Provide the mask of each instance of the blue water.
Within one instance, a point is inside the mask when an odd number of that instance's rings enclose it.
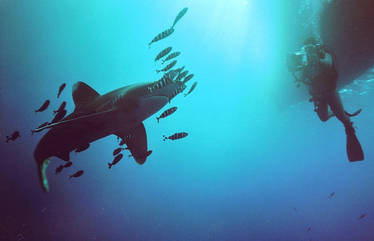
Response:
[[[285,54],[295,48],[302,38],[312,33],[318,33],[316,16],[322,1],[264,1],[254,0],[158,1],[142,0],[81,1],[1,0],[0,5],[0,131],[2,140],[14,130],[21,131],[21,138],[9,144],[0,142],[0,240],[52,240],[56,241],[97,240],[103,241],[126,240],[146,241],[150,240],[183,241],[207,240],[232,241],[297,241],[301,240],[350,241],[374,241],[374,196],[373,192],[374,174],[372,139],[374,135],[372,103],[374,91],[374,70],[370,71],[341,90],[343,101],[347,110],[352,111],[363,107],[363,112],[353,120],[366,157],[365,162],[349,163],[346,156],[344,127],[335,119],[323,123],[319,121],[304,91],[294,92],[296,88],[285,66]],[[177,65],[184,66],[196,76],[188,84],[198,81],[197,89],[188,97],[177,96],[168,107],[178,106],[177,113],[157,123],[156,118],[162,111],[144,122],[147,131],[149,148],[153,153],[142,167],[130,158],[125,158],[110,170],[106,164],[112,160],[112,150],[118,146],[115,135],[94,142],[86,152],[71,155],[73,166],[54,176],[54,169],[64,162],[53,157],[48,173],[51,190],[47,195],[40,187],[33,155],[34,148],[43,134],[30,134],[31,129],[52,118],[51,110],[57,108],[64,99],[69,113],[74,110],[74,104],[71,97],[71,86],[78,81],[84,81],[102,94],[132,83],[157,80],[162,76],[155,73],[154,56],[167,45],[182,52]],[[189,10],[176,26],[174,35],[147,48],[153,37],[170,26],[179,10],[187,6]],[[189,132],[189,136],[183,140],[162,142],[162,136],[181,131]],[[35,115],[33,110],[39,107],[47,98],[53,102],[47,111]],[[78,179],[69,180],[67,176],[82,168],[86,173]],[[64,81],[67,85],[60,98],[56,99],[57,89]],[[336,193],[332,199],[327,198],[332,191]],[[358,219],[364,212],[366,216],[363,220]]]

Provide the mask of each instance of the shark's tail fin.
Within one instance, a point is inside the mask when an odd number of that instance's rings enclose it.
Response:
[[[45,192],[49,192],[49,186],[47,177],[46,172],[46,170],[50,162],[50,160],[48,159],[45,160],[37,163],[38,167],[38,170],[39,178],[42,188]]]

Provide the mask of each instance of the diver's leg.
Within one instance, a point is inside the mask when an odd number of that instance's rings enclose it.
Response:
[[[336,91],[335,91],[329,95],[329,104],[331,109],[337,118],[343,123],[347,137],[347,152],[348,158],[351,162],[364,160],[364,153],[363,153],[361,145],[357,138],[355,134],[355,130],[353,126],[353,123],[351,122],[349,117],[344,110],[344,108],[340,97],[338,92]]]
[[[314,101],[314,110],[317,114],[321,121],[325,122],[332,116],[329,113],[328,108],[328,104],[326,100],[320,98],[312,100]]]
[[[339,94],[336,90],[329,95],[329,99],[328,102],[333,113],[343,124],[346,128],[352,128],[352,123],[350,120],[349,116],[345,111]]]

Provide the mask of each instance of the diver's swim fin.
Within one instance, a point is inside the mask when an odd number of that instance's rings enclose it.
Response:
[[[350,162],[360,161],[364,160],[364,154],[361,145],[356,136],[353,127],[349,128],[346,128],[347,140],[347,152],[348,158]]]

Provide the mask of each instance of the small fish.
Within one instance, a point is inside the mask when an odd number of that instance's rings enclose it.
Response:
[[[174,61],[169,64],[164,68],[160,70],[156,70],[157,74],[158,73],[162,71],[163,72],[167,71],[175,66],[177,62],[175,59]]]
[[[165,62],[177,57],[182,53],[178,51],[176,52],[174,52],[169,55],[163,60],[162,59],[162,64],[166,63]]]
[[[184,70],[185,66],[183,66],[181,67],[176,69],[176,70],[178,73],[179,74]]]
[[[175,19],[171,28],[175,28],[174,27],[179,20],[185,15],[188,10],[187,6],[186,8],[183,8],[178,14]]]
[[[123,157],[123,154],[120,154],[116,156],[112,162],[113,163],[108,163],[108,166],[110,170],[112,166],[117,164]]]
[[[310,232],[311,231],[311,227],[308,227],[307,230],[307,232]]]
[[[66,110],[62,110],[61,112],[58,112],[51,122],[51,123],[55,123],[61,121],[65,116],[67,112]]]
[[[58,110],[54,110],[53,113],[56,114],[64,110],[66,106],[66,101],[63,101],[61,105],[59,106]]]
[[[170,28],[166,30],[159,34],[155,37],[154,38],[148,45],[150,46],[153,43],[161,40],[169,36],[174,32],[174,28]]]
[[[197,86],[197,82],[195,82],[190,89],[187,94],[184,95],[185,97],[189,95],[196,87]]]
[[[366,214],[364,212],[358,219],[360,220],[366,217]]]
[[[332,199],[334,197],[335,193],[336,192],[333,192],[329,194],[328,199]]]
[[[125,149],[123,148],[118,148],[113,151],[113,156],[115,156],[121,152],[121,151]]]
[[[163,141],[167,140],[165,139],[175,140],[184,138],[188,136],[188,133],[184,132],[179,132],[181,133],[176,133],[168,137],[167,138],[164,134],[163,139],[164,137]]]
[[[157,61],[171,52],[172,48],[173,47],[168,47],[166,48],[159,53],[156,57],[154,61],[156,62]]]
[[[88,149],[90,145],[88,142],[87,144],[77,147],[78,148],[74,151],[77,153],[82,152]]]
[[[158,117],[156,117],[157,121],[159,122],[160,119],[163,118],[167,117],[174,113],[177,109],[177,107],[172,107],[166,110]]]
[[[72,175],[69,175],[69,179],[74,178],[72,177],[76,178],[81,176],[85,173],[84,172],[83,170],[80,170],[78,171]]]
[[[175,78],[178,74],[178,70],[169,70],[163,77],[163,79],[167,79],[174,80]]]
[[[57,98],[59,98],[62,92],[66,86],[66,83],[63,83],[59,88],[57,96]]]
[[[72,162],[70,161],[69,161],[62,167],[67,168],[69,167],[72,166]]]
[[[50,124],[49,122],[44,122],[43,124],[39,125],[36,129],[42,128]],[[31,132],[33,135],[36,131],[35,130],[31,130]]]
[[[122,139],[120,143],[119,144],[120,146],[124,146],[122,145],[126,144],[126,140]]]
[[[187,75],[189,71],[187,70],[182,72],[181,72],[178,76],[176,80],[177,81],[181,81],[186,75],[187,77]]]
[[[6,141],[4,142],[8,143],[10,141],[14,141],[18,138],[21,137],[19,131],[14,131],[10,136],[6,136]]]
[[[194,77],[194,76],[195,75],[191,74],[187,76],[186,76],[183,81],[184,85],[186,83]]]
[[[64,167],[65,166],[61,165],[57,167],[55,171],[55,174],[57,174],[61,172],[64,168]]]
[[[35,110],[35,113],[40,112],[41,112],[45,111],[48,107],[50,103],[50,100],[46,100],[43,104],[39,109]]]

